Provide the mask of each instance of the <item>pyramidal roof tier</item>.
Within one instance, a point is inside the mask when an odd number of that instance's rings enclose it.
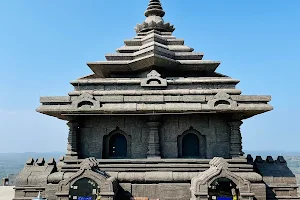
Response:
[[[146,71],[156,70],[160,70],[163,76],[196,76],[221,76],[218,74],[214,73],[220,62],[217,61],[203,60],[203,53],[194,52],[194,49],[185,45],[183,39],[178,39],[171,34],[175,30],[174,26],[164,22],[163,17],[165,13],[159,0],[151,0],[145,13],[146,19],[143,23],[136,26],[137,36],[130,40],[124,40],[125,45],[117,49],[117,53],[106,55],[107,61],[88,62],[88,65],[95,74],[94,77],[103,77],[107,78],[112,77],[121,77],[125,75],[126,78],[128,74],[134,77],[139,77],[140,74]]]
[[[193,52],[193,48],[184,45],[184,39],[178,39],[172,35],[174,27],[163,21],[164,11],[159,0],[151,0],[145,13],[146,21],[136,27],[137,36],[130,40],[125,40],[125,45],[117,49],[117,53],[106,55],[106,61],[92,62],[88,63],[94,74],[80,78],[70,83],[74,86],[74,91],[70,92],[68,96],[56,97],[41,97],[40,101],[42,105],[37,110],[38,112],[66,120],[78,115],[146,115],[189,114],[193,113],[218,114],[226,115],[227,119],[238,120],[245,119],[274,109],[267,103],[271,100],[271,96],[244,95],[235,87],[240,81],[214,72],[221,62],[216,61],[202,60],[204,54]]]

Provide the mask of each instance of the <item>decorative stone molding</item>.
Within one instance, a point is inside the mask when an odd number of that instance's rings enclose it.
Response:
[[[216,94],[212,100],[208,101],[208,105],[211,109],[224,110],[232,110],[237,108],[237,102],[232,100],[231,96],[228,94],[224,92],[220,92]]]
[[[71,177],[61,181],[58,185],[58,191],[56,194],[58,200],[62,200],[69,199],[69,193],[70,189],[75,182],[83,178],[87,178],[92,180],[97,184],[100,191],[99,194],[102,198],[101,199],[109,200],[113,200],[118,190],[118,185],[116,179],[113,177],[111,177],[104,172],[99,169],[98,166],[97,160],[94,158],[86,158],[81,164],[80,170],[77,172],[72,176]]]
[[[162,78],[161,77],[161,76],[157,71],[153,70],[148,74],[147,73],[147,78],[141,80],[141,86],[144,87],[167,87],[167,80]]]
[[[84,93],[80,95],[76,100],[72,102],[72,108],[75,109],[80,109],[84,110],[95,109],[102,107],[101,106],[100,102],[95,99],[94,96],[88,93]]]
[[[135,27],[136,33],[143,32],[151,30],[159,30],[169,32],[173,32],[175,30],[174,25],[172,25],[169,23],[164,23],[164,20],[163,22],[162,17],[157,23],[157,20],[150,20],[150,16],[148,20],[150,21],[150,22],[148,22],[146,21],[141,24],[139,24]]]
[[[233,173],[228,170],[229,165],[225,160],[225,159],[218,157],[214,157],[210,162],[210,167],[209,169],[205,171],[200,173],[197,177],[192,178],[191,183],[191,194],[192,196],[190,200],[208,200],[209,196],[208,189],[214,181],[218,179],[219,178],[226,178],[233,182],[236,186],[236,189],[240,190],[239,191],[239,195],[240,195],[239,199],[245,199],[252,200],[254,197],[254,193],[251,192],[250,182]]]

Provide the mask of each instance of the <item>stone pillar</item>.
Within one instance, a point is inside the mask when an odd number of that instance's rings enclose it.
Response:
[[[74,121],[70,121],[66,124],[69,126],[69,130],[68,141],[66,157],[78,158],[77,145],[77,134],[79,129],[78,125],[79,126],[78,122]]]
[[[160,146],[159,129],[161,124],[160,119],[160,118],[154,116],[150,116],[152,117],[149,117],[148,122],[147,122],[149,126],[149,134],[148,147],[147,158],[156,158],[161,159]]]
[[[230,154],[232,158],[238,158],[244,155],[244,153],[242,150],[242,138],[241,134],[240,127],[241,126],[243,122],[241,121],[232,121],[234,122],[229,122],[230,130],[231,128],[230,141]]]

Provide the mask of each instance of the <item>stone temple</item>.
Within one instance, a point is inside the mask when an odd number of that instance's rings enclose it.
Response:
[[[29,158],[17,179],[14,200],[27,200],[35,197],[40,193],[49,200],[110,200],[149,199],[172,200],[220,200],[255,199],[259,200],[272,199],[298,199],[296,180],[283,157],[262,159],[259,155],[254,159],[249,155],[245,158],[242,148],[242,140],[240,128],[243,120],[274,109],[267,103],[271,100],[270,96],[241,95],[241,91],[235,88],[240,81],[216,72],[220,62],[207,60],[203,60],[203,54],[195,52],[193,48],[184,45],[184,40],[173,36],[174,26],[163,21],[165,13],[159,0],[151,0],[145,13],[146,20],[135,28],[137,35],[132,39],[124,41],[125,45],[117,49],[116,53],[106,55],[106,60],[86,63],[94,73],[71,82],[75,89],[66,96],[58,97],[41,97],[38,112],[66,121],[69,128],[68,142],[66,155],[58,160],[41,158],[35,159]]]

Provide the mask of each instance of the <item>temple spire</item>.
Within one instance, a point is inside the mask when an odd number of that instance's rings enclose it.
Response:
[[[150,31],[151,30],[156,30],[166,32],[173,32],[175,29],[173,25],[170,25],[170,23],[165,23],[163,19],[165,12],[162,7],[160,0],[150,0],[147,10],[145,12],[146,19],[142,24],[138,24],[135,28],[135,29],[137,33]]]
[[[164,17],[165,13],[161,5],[160,0],[150,0],[147,10],[145,11],[145,15],[146,17],[153,16],[157,16]]]

